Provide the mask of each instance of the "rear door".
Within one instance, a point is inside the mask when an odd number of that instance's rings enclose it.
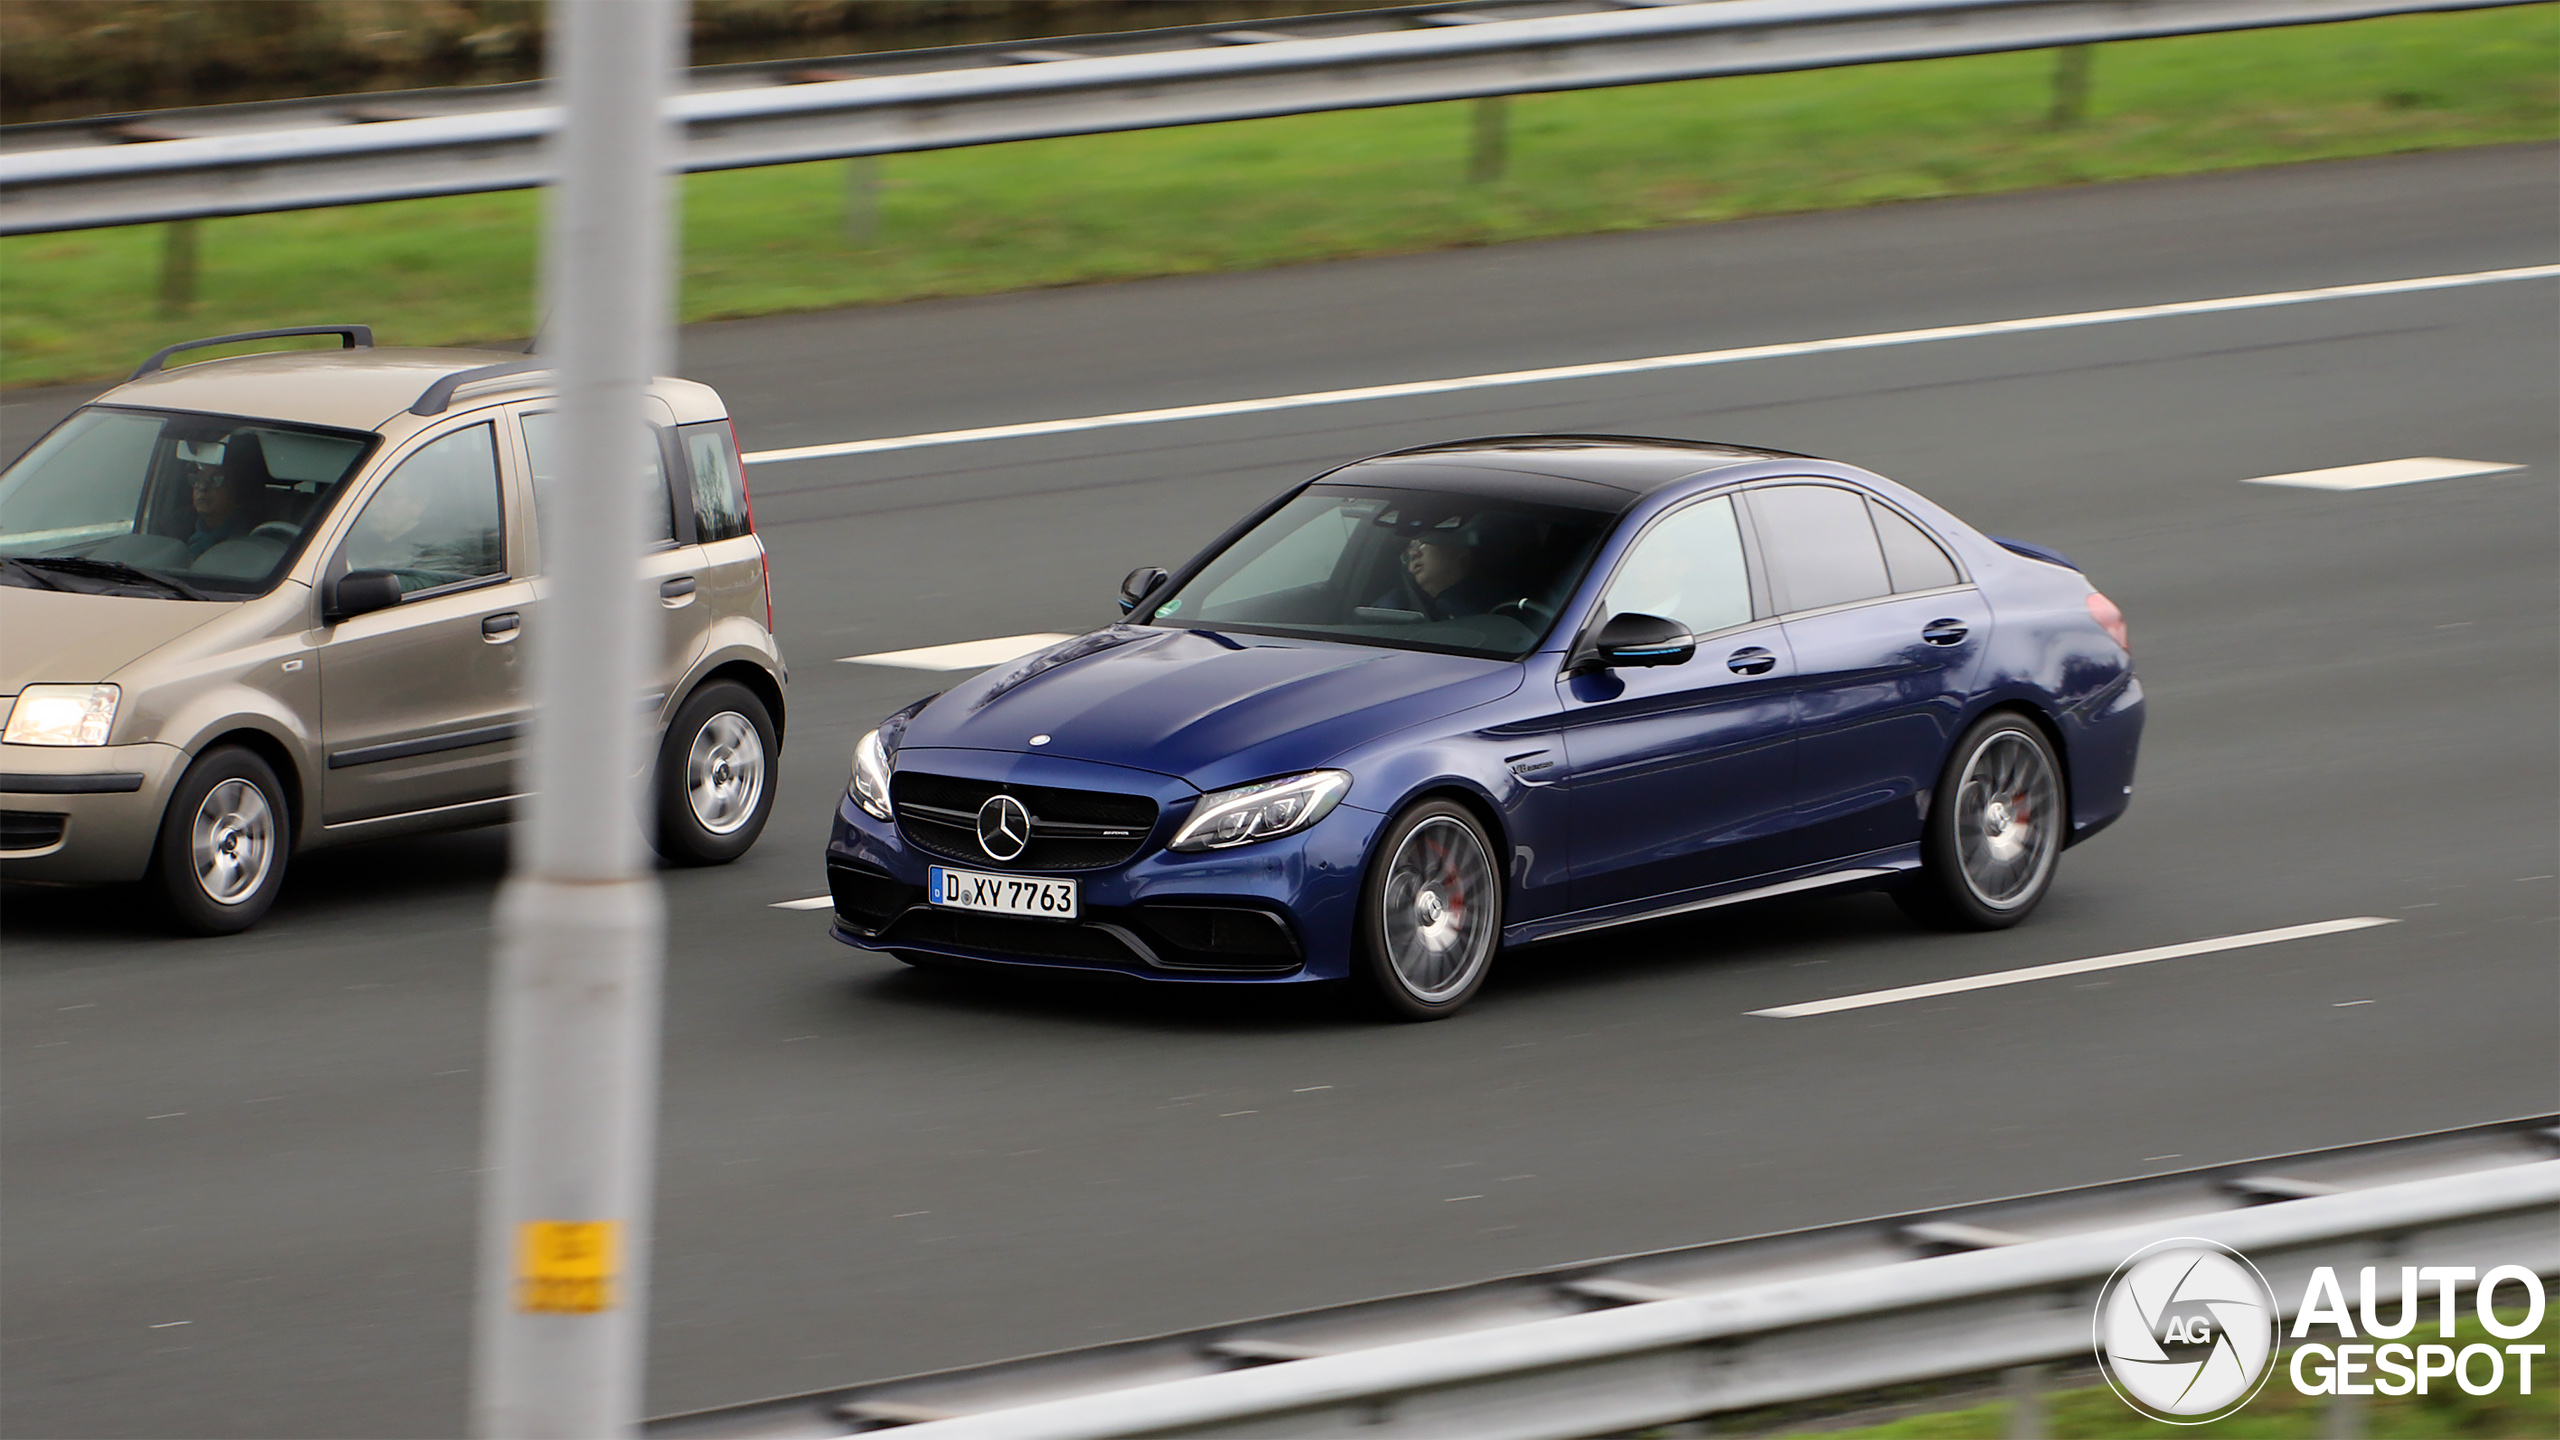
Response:
[[[654,714],[706,644],[712,612],[702,595],[703,550],[693,542],[689,513],[680,518],[670,477],[676,467],[670,412],[653,396],[649,406],[660,422],[651,424],[651,443],[636,481],[644,493],[643,549],[638,570],[638,586],[655,630],[647,695]],[[558,414],[545,402],[518,408],[516,416],[537,509],[537,525],[561,522],[549,497],[566,460]]]
[[[691,524],[698,551],[697,598],[701,623],[706,629],[724,619],[750,618],[769,633],[772,624],[765,549],[754,529],[743,468],[730,422],[721,420],[685,425],[675,430],[678,525]]]
[[[1911,518],[1851,487],[1811,481],[1754,488],[1746,496],[1784,631],[1801,677],[1797,698],[1797,802],[1792,865],[1821,863],[1917,842],[1929,797],[1989,639],[1990,609],[1944,548]]]
[[[496,422],[482,419],[447,429],[408,449],[366,501],[326,568],[333,577],[354,569],[386,569],[399,575],[405,594],[401,604],[329,625],[319,653],[325,767],[321,789],[324,822],[336,824],[497,798],[510,793],[522,717],[519,637],[533,592],[520,549],[511,562],[507,494]]]

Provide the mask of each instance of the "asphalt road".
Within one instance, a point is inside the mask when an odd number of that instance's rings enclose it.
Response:
[[[2550,1110],[2560,1045],[2553,872],[2560,824],[2560,445],[2553,281],[2540,281],[759,467],[753,477],[794,678],[786,776],[772,829],[738,866],[666,876],[672,916],[650,1404],[659,1413],[1482,1277],[1502,1271]],[[856,734],[938,678],[835,657],[1103,622],[1128,567],[1176,561],[1254,500],[1343,458],[1434,438],[1538,428],[1721,437],[1849,458],[1917,485],[1987,528],[2066,549],[2128,613],[2153,717],[2130,818],[2070,855],[2036,918],[1998,936],[1921,934],[1878,897],[1778,901],[1511,954],[1465,1016],[1429,1027],[1372,1026],[1310,998],[953,983],[833,945],[823,915],[769,907],[822,889],[818,846]],[[224,941],[158,939],[112,894],[10,890],[0,922],[1,1367],[11,1436],[454,1435],[462,1425],[487,918],[503,831],[313,856],[260,930]],[[725,390],[754,449],[1583,361],[2551,262],[2560,256],[2560,170],[2552,148],[2523,146],[717,326],[685,336],[685,370]],[[1800,1020],[1745,1013],[1797,1001],[2358,914],[2399,923],[2291,943]],[[2344,494],[2239,484],[2245,477],[2410,456],[2513,462],[2522,472]],[[77,396],[44,392],[0,405],[10,450]]]

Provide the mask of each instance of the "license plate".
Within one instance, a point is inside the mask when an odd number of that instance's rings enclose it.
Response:
[[[929,899],[933,905],[1010,915],[1069,920],[1079,917],[1078,881],[992,874],[932,866],[929,870]]]

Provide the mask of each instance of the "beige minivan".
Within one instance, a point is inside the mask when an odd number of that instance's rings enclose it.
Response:
[[[368,327],[342,325],[226,336],[171,347],[56,427],[0,475],[0,878],[45,882],[145,882],[178,928],[199,933],[237,932],[267,911],[296,850],[505,820],[519,795],[525,644],[542,644],[544,500],[562,459],[550,377],[536,359],[464,350],[373,348]],[[651,534],[637,578],[663,625],[646,706],[659,728],[653,842],[674,863],[725,863],[750,848],[770,813],[784,720],[785,666],[772,632],[769,574],[725,404],[708,386],[662,377],[649,390],[656,444],[646,474]],[[300,335],[336,335],[339,349],[270,351],[166,368],[180,351]]]

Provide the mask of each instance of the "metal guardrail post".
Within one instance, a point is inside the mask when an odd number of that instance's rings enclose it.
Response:
[[[497,910],[471,1425],[486,1440],[630,1435],[641,1415],[663,914],[639,829],[647,764],[639,703],[649,614],[633,578],[641,544],[646,387],[669,348],[670,129],[662,105],[679,57],[676,0],[554,0],[552,51],[566,114],[558,138],[543,265],[566,454],[543,536],[551,590],[531,623],[531,801]]]
[[[2052,104],[2048,116],[2048,127],[2055,129],[2075,128],[2085,122],[2087,114],[2093,46],[2082,44],[2060,47],[2055,52]]]
[[[2042,1364],[2029,1364],[2012,1367],[2002,1373],[2003,1385],[2009,1407],[2007,1440],[2045,1440],[2047,1433],[2044,1400],[2048,1367]]]
[[[161,319],[181,318],[192,310],[197,296],[199,265],[200,220],[188,219],[169,222],[164,226],[162,264],[159,280],[158,312]]]
[[[1507,166],[1508,96],[1489,96],[1474,101],[1472,107],[1472,142],[1468,176],[1470,183],[1489,184],[1501,178]]]
[[[845,162],[847,183],[845,222],[845,239],[856,248],[868,248],[878,239],[880,214],[881,162],[877,155],[854,156]]]

